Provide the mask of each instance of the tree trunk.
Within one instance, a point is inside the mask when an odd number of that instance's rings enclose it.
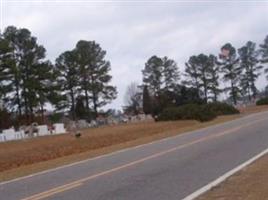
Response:
[[[95,93],[93,90],[93,104],[94,112],[96,119],[98,116],[98,109],[97,111],[98,107],[97,102],[97,98]]]
[[[207,104],[208,100],[207,91],[207,87],[205,85],[204,89],[205,97],[205,101]]]
[[[88,113],[89,110],[89,98],[87,89],[85,89],[85,93],[86,103],[86,107]]]
[[[29,112],[29,108],[28,110],[29,106],[28,108],[28,102],[25,94],[24,95],[24,102],[25,106],[24,104],[25,110],[26,122],[28,125],[30,121]],[[24,94],[25,92],[25,91],[24,89]]]
[[[33,106],[31,105],[29,106],[30,110],[30,122],[33,123],[34,119]]]
[[[237,105],[237,102],[236,96],[235,92],[236,94],[234,87],[233,81],[231,79],[231,84],[232,96],[234,105]]]
[[[17,81],[16,82],[16,92],[17,100],[18,108],[19,116],[20,118],[22,114],[21,107],[21,103],[19,91],[19,87]]]
[[[206,104],[208,101],[208,95],[207,92],[208,94],[207,82],[205,78],[206,77],[204,77],[203,82],[204,86],[205,100]],[[205,76],[206,75],[202,75],[204,76]]]
[[[248,94],[249,102],[251,102],[251,98],[250,89],[248,86]]]
[[[253,80],[251,85],[253,86],[251,86],[253,91],[252,92],[252,96],[255,100],[256,99],[256,95],[257,96],[255,88],[256,88]],[[253,88],[254,88],[254,89],[253,90]]]
[[[75,102],[73,89],[70,89],[71,101],[71,108],[72,118],[74,121],[76,117],[75,112]]]
[[[45,124],[44,113],[44,108],[42,102],[41,105],[41,116],[43,124]]]
[[[215,90],[214,93],[214,102],[217,102],[217,94]]]
[[[97,98],[96,93],[94,89],[94,87],[92,87],[92,92],[91,90],[92,94],[93,107],[94,111],[94,117],[97,118],[98,116],[98,112],[97,108],[98,110],[97,106],[98,108],[97,102]],[[91,74],[90,78],[91,80],[91,85],[94,85],[95,84],[95,80],[93,75]]]

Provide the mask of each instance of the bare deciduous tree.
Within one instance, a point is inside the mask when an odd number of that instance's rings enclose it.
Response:
[[[141,90],[136,82],[131,82],[127,87],[126,92],[124,97],[124,101],[126,106],[125,105],[125,110],[134,114],[138,114],[142,106],[142,94]]]

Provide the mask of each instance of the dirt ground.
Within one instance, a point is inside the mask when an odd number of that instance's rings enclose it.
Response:
[[[263,106],[263,107],[244,109],[240,115],[221,116],[212,121],[203,123],[191,120],[167,122],[147,122],[131,124],[126,124],[87,129],[82,131],[82,137],[77,139],[73,135],[69,134],[47,136],[19,141],[13,141],[4,143],[0,143],[0,181],[8,180],[17,177],[52,168],[65,164],[93,157],[129,147],[147,143],[156,140],[209,126],[238,118],[247,114],[261,111],[268,110],[268,106]]]
[[[258,160],[254,163],[241,171],[232,176],[223,183],[209,191],[196,200],[268,200],[268,154]]]

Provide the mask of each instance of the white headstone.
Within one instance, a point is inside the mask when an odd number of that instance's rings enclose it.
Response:
[[[5,140],[5,135],[1,133],[0,136],[0,142],[4,142],[6,139]]]
[[[138,115],[141,121],[146,120],[146,115],[144,114],[140,114]]]
[[[8,129],[3,130],[3,134],[7,141],[11,140],[15,140],[16,139],[15,134],[15,130],[12,128]]]
[[[78,120],[77,123],[77,128],[80,129],[88,128],[89,126],[86,120]]]
[[[38,135],[41,136],[48,135],[49,133],[47,125],[40,125],[36,128],[38,128]]]
[[[92,120],[89,125],[89,127],[96,127],[97,126],[97,122],[94,120]]]
[[[16,140],[20,140],[26,137],[25,136],[25,135],[23,130],[21,130],[16,132],[15,133],[15,138]]]
[[[66,133],[66,131],[64,127],[64,124],[62,123],[55,123],[57,124],[53,124],[54,128],[54,133],[57,134]]]

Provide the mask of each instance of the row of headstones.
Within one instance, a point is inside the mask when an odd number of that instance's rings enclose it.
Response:
[[[128,117],[126,116],[119,118],[112,118],[112,117],[104,119],[97,120],[93,120],[89,123],[85,120],[82,119],[77,121],[78,122],[70,121],[69,124],[71,124],[75,124],[76,128],[79,129],[89,128],[93,127],[97,127],[103,125],[108,125],[124,123],[141,122],[139,121],[153,120],[153,117],[150,115],[141,114],[137,115]],[[69,127],[71,125],[68,125],[68,126]]]
[[[152,115],[147,114],[149,115],[143,114],[139,114],[137,115],[131,116],[128,121],[129,122],[137,122],[141,121],[154,120],[152,116]]]
[[[119,118],[108,118],[107,123],[108,124],[113,124],[128,123],[132,123],[146,121],[154,120],[152,116],[151,115],[141,114],[137,114],[139,115],[129,116],[124,116],[118,119]]]
[[[9,128],[11,129],[6,129],[1,132],[3,133],[0,133],[0,142],[2,142],[14,140],[19,140],[30,137],[29,136],[29,135],[24,132],[24,130],[15,131],[14,128]],[[66,133],[66,131],[64,127],[64,124],[60,123],[56,123],[58,124],[53,124],[54,129],[52,132],[48,130],[48,126],[46,125],[41,125],[37,126],[38,132],[33,134],[35,135],[33,136],[43,136],[53,134],[61,134]]]

